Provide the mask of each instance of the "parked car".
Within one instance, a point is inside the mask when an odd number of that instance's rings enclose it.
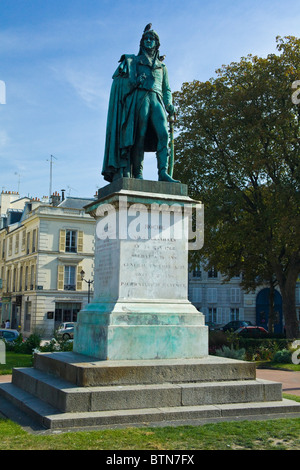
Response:
[[[61,336],[63,340],[73,339],[74,335],[74,323],[72,322],[64,322],[66,323],[62,323],[58,328],[57,332],[58,336]]]
[[[268,331],[262,327],[256,326],[242,326],[234,332],[240,336],[248,338],[262,338],[267,336],[268,335]]]
[[[19,332],[17,330],[11,329],[0,329],[0,339],[8,342],[12,342],[16,340],[19,336]]]
[[[206,322],[206,327],[207,325],[210,331],[218,329],[215,323],[213,322]]]
[[[252,324],[250,321],[240,320],[234,320],[236,321],[232,321],[226,324],[222,329],[224,332],[232,330],[232,331],[236,331],[238,328],[246,326],[252,326]]]

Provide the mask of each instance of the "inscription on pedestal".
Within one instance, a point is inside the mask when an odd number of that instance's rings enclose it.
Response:
[[[118,240],[110,239],[104,240],[97,240],[95,252],[95,284],[94,288],[95,292],[95,298],[97,299],[114,300],[118,298],[118,274],[119,268],[118,263],[118,259],[120,248]]]
[[[145,240],[133,241],[126,246],[126,250],[121,251],[120,292],[120,298],[145,299],[185,299],[187,290],[187,267],[185,261],[182,256],[184,240],[157,240]]]

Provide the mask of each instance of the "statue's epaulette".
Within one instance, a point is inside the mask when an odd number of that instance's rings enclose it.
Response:
[[[129,58],[130,59],[135,58],[135,55],[133,54],[123,54],[120,59],[119,62],[123,62],[124,60]]]

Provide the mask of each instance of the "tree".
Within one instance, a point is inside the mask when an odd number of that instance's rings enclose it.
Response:
[[[292,100],[292,84],[300,78],[300,39],[293,37],[277,37],[277,54],[269,54],[265,59],[250,55],[217,70],[217,77],[205,82],[195,81],[183,84],[181,91],[174,94],[174,102],[178,108],[175,168],[174,176],[188,184],[191,195],[205,204],[205,243],[203,251],[193,253],[192,261],[197,262],[201,256],[230,278],[239,270],[244,274],[244,287],[254,288],[257,281],[271,279],[275,276],[281,291],[287,336],[291,338],[298,336],[298,325],[295,301],[295,287],[300,268],[300,174],[299,165],[300,135],[299,131],[300,105]]]

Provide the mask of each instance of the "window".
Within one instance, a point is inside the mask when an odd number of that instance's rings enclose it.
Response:
[[[20,267],[19,282],[19,291],[22,291],[23,274],[23,266]]]
[[[25,271],[25,287],[24,285],[25,289],[23,290],[27,291],[28,289],[28,274],[29,270],[28,266],[26,266]]]
[[[30,237],[31,239],[30,234],[29,232],[27,235],[27,242],[26,253],[29,254],[30,252]]]
[[[25,308],[24,325],[24,331],[30,331],[31,325],[31,302],[27,301],[25,303]]]
[[[35,276],[35,266],[33,265],[31,266],[30,279],[30,290],[34,290]]]
[[[215,288],[208,288],[207,291],[207,302],[210,303],[216,303],[217,301],[217,289]]]
[[[208,308],[208,321],[211,322],[216,323],[217,319],[217,309],[215,308]]]
[[[224,307],[218,307],[217,310],[217,318],[216,323],[219,324],[224,324],[228,323],[230,319],[229,314],[229,309]]]
[[[75,291],[76,289],[76,267],[74,266],[65,266],[64,269],[64,290],[71,290]]]
[[[7,287],[6,291],[9,292],[10,290],[10,271],[8,268],[7,273],[7,283],[6,287]]]
[[[36,250],[36,244],[37,234],[37,230],[35,230],[37,229],[33,230],[32,243],[32,252],[35,252]]]
[[[17,270],[15,267],[13,270],[13,280],[12,291],[15,292],[16,290],[17,274]]]
[[[231,321],[235,320],[239,320],[240,319],[240,315],[239,308],[232,308],[230,309]]]
[[[26,230],[23,230],[22,235],[22,241],[21,250],[24,251],[25,251],[26,239]]]
[[[198,303],[202,301],[202,289],[197,287],[198,288],[193,288],[192,291],[192,300],[193,302],[197,302]]]
[[[79,303],[56,302],[55,305],[55,325],[56,329],[62,322],[76,322],[77,320],[77,315],[78,313],[81,309],[81,304]]]
[[[231,303],[239,303],[240,301],[240,289],[238,288],[231,288],[230,291],[230,295]]]
[[[218,272],[213,266],[208,272],[208,278],[212,279],[213,278],[217,278],[218,276]]]
[[[193,276],[194,278],[198,278],[201,279],[201,273],[202,275],[200,267],[196,267],[193,271]]]
[[[11,236],[9,239],[9,243],[8,254],[9,256],[12,255],[12,250],[13,240]]]
[[[16,234],[15,249],[15,253],[16,255],[19,251],[19,233]]]
[[[77,232],[73,230],[66,230],[66,240],[65,251],[67,252],[71,252],[73,253],[77,251],[76,240],[77,242]]]

